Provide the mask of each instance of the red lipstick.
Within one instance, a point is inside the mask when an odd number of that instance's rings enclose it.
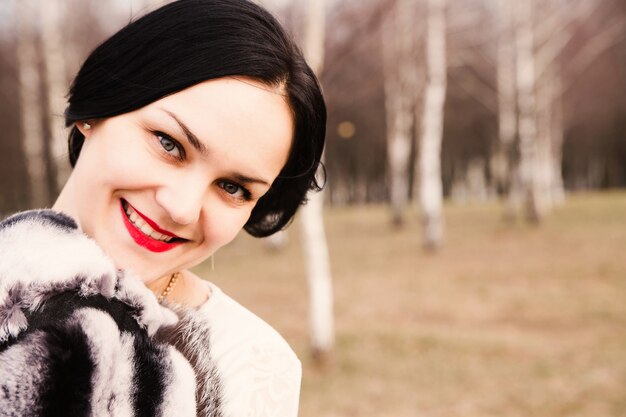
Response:
[[[128,217],[124,208],[124,201],[120,200],[120,209],[124,224],[132,239],[140,246],[152,252],[163,252],[172,249],[182,243],[182,241],[173,241],[167,242],[155,239],[152,238],[146,235],[133,224]],[[132,207],[135,212],[152,228],[156,231],[164,235],[175,238],[181,238],[169,232],[162,229],[153,221]]]

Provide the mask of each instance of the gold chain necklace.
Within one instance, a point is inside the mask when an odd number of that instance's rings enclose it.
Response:
[[[181,273],[180,272],[176,272],[171,275],[171,276],[166,287],[158,298],[158,301],[161,302],[167,298],[167,297],[171,292],[180,277]]]

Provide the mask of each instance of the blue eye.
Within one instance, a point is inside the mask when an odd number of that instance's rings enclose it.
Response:
[[[179,160],[183,160],[185,156],[184,149],[177,141],[168,135],[162,132],[156,131],[154,134],[158,140],[159,144],[166,153]]]
[[[176,149],[176,144],[171,140],[167,138],[161,137],[160,138],[160,143],[163,148],[167,151],[170,152],[175,149]]]
[[[220,181],[218,184],[220,188],[221,188],[227,193],[235,198],[247,201],[251,198],[250,192],[243,187],[235,183],[227,181]]]
[[[221,187],[228,193],[232,195],[236,195],[237,193],[242,192],[242,188],[239,186],[235,184],[227,182],[221,182]]]

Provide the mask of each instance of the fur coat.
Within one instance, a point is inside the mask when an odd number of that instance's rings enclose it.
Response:
[[[38,210],[16,214],[0,223],[0,417],[17,416],[112,416],[116,417],[145,416],[219,416],[219,380],[214,366],[208,358],[209,331],[182,310],[176,313],[159,305],[155,297],[138,279],[118,270],[94,242],[78,230],[76,223],[65,215],[49,210]],[[181,336],[187,337],[188,343],[181,343]]]

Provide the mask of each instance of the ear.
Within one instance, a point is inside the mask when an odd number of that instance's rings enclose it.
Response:
[[[94,125],[94,121],[92,120],[88,120],[84,121],[79,121],[75,123],[76,128],[82,133],[85,138],[89,138],[91,135],[93,131]]]

